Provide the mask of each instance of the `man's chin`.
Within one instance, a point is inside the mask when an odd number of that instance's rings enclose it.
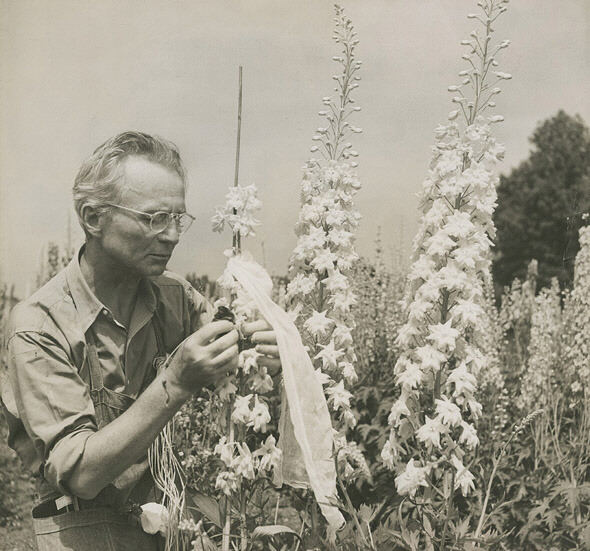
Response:
[[[158,276],[162,275],[167,268],[167,266],[169,259],[162,259],[156,262],[151,262],[149,266],[148,265],[144,271],[144,276]]]

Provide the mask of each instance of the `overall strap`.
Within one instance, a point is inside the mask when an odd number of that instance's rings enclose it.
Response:
[[[160,317],[156,308],[153,315],[152,322],[158,350],[158,355],[165,357],[166,355],[166,351],[164,342],[162,326]]]
[[[90,327],[86,334],[87,354],[89,364],[90,386],[90,390],[97,390],[104,387],[103,376],[97,351],[96,341]]]

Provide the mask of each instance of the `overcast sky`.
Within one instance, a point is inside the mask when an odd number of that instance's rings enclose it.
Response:
[[[273,273],[284,274],[295,239],[293,228],[297,218],[301,168],[310,153],[311,137],[323,120],[317,115],[322,97],[332,93],[332,75],[339,71],[331,57],[340,53],[332,39],[333,7],[329,0],[0,0],[0,248],[2,277],[24,294],[36,271],[42,245],[48,241],[65,242],[68,212],[72,218],[74,242],[82,239],[71,205],[71,184],[80,165],[96,146],[117,132],[134,129],[162,135],[178,144],[190,175],[187,209],[198,219],[179,245],[169,267],[183,275],[190,271],[217,277],[225,264],[221,251],[229,246],[230,236],[211,233],[209,219],[233,182],[235,146],[238,66],[244,66],[244,93],[240,182],[257,184],[263,204],[259,234],[245,245]],[[473,0],[349,0],[341,2],[359,34],[358,59],[363,60],[362,79],[355,97],[362,110],[352,122],[364,130],[354,137],[363,187],[356,203],[363,217],[357,243],[359,253],[370,257],[379,226],[387,249],[409,243],[417,226],[415,195],[424,180],[435,128],[452,108],[447,86],[458,81],[457,72],[463,68],[461,42],[476,25],[465,16],[477,7]],[[538,123],[562,110],[590,121],[590,0],[513,0],[497,24],[497,39],[510,38],[512,46],[503,52],[498,69],[514,75],[497,98],[498,110],[507,120],[496,128],[496,135],[507,147],[506,159],[498,171],[506,173],[529,155],[528,138]]]

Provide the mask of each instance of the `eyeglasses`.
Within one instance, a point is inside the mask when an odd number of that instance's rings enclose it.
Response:
[[[156,212],[152,214],[140,211],[119,205],[110,203],[106,203],[107,205],[134,213],[143,217],[149,219],[149,225],[151,230],[156,233],[160,233],[166,230],[169,226],[172,220],[175,222],[177,232],[180,234],[187,232],[195,218],[195,217],[187,213],[172,213],[161,211]]]

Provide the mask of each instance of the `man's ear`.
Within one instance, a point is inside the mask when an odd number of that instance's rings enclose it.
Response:
[[[93,237],[100,237],[102,234],[103,227],[105,220],[105,213],[99,207],[87,204],[82,207],[80,214],[80,220],[86,234]]]

